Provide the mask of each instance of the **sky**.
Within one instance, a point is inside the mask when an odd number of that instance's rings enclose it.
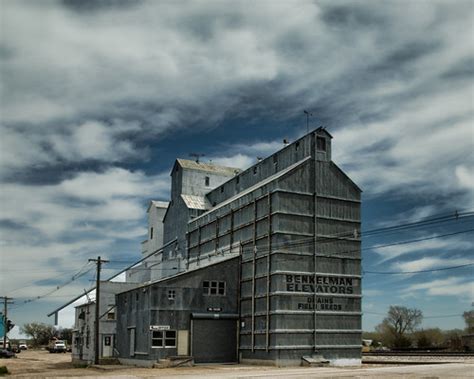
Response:
[[[8,315],[18,326],[31,321],[54,322],[45,315],[94,284],[94,265],[87,260],[99,256],[110,260],[102,274],[106,278],[140,257],[140,242],[146,238],[146,209],[149,200],[169,200],[171,166],[177,157],[188,158],[190,153],[205,154],[203,161],[244,168],[283,147],[283,139],[294,140],[306,132],[305,110],[311,111],[310,129],[324,126],[333,136],[333,159],[363,190],[362,231],[474,211],[474,3],[470,1],[241,1],[178,1],[114,0],[12,1],[0,0],[0,295],[15,298]],[[425,316],[422,327],[463,328],[462,312],[471,309],[474,299],[473,266],[464,266],[474,262],[473,218],[466,216],[440,223],[363,238],[363,330],[372,330],[384,317],[390,304],[420,308]],[[398,275],[369,273],[430,270],[465,265],[455,269]],[[60,325],[73,326],[71,310],[60,314]],[[384,246],[414,240],[418,242]]]

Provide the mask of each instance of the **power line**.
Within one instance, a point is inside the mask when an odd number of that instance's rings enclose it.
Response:
[[[54,293],[76,280],[85,275],[93,269],[95,267],[92,267],[87,270],[83,272],[80,272],[90,263],[88,262],[79,270],[77,274],[73,275],[71,279],[62,284],[42,295],[36,296],[36,297],[25,300],[24,300],[22,304],[18,304],[14,309],[16,309],[27,304],[49,296],[53,293]]]
[[[408,274],[424,273],[455,269],[474,265],[474,261],[473,263],[470,263],[461,265],[445,267],[440,268],[436,269],[418,270],[416,271],[399,271],[385,272],[371,271],[367,271],[363,270],[364,275],[365,274],[372,274],[387,275]]]
[[[474,212],[472,211],[459,212],[455,211],[453,215],[453,213],[447,214],[449,215],[438,216],[421,220],[414,222],[398,224],[366,231],[362,231],[361,234],[364,236],[370,236],[383,233],[387,231],[403,230],[404,229],[422,226],[435,224],[436,223],[441,223],[449,221],[462,219],[474,216]]]

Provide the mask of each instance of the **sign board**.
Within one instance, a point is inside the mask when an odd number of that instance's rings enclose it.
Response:
[[[208,307],[207,310],[209,312],[221,312],[222,310],[222,308],[220,307]]]
[[[360,279],[348,276],[328,275],[320,274],[316,275],[308,274],[286,274],[283,278],[284,289],[288,292],[294,293],[293,300],[289,306],[295,309],[305,311],[358,311],[360,306],[360,300],[355,299],[359,296],[360,290]]]
[[[3,342],[4,330],[5,329],[4,326],[5,326],[4,322],[4,318],[3,314],[0,314],[0,338],[2,338],[2,342]]]
[[[169,330],[170,330],[170,325],[150,325],[150,330],[152,331]]]

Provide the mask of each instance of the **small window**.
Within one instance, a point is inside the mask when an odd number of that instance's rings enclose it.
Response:
[[[240,176],[237,176],[236,179],[236,184],[239,184],[240,180]]]
[[[176,347],[176,331],[172,330],[166,330],[164,331],[152,331],[152,342],[151,346],[154,348],[167,348]]]
[[[296,142],[295,145],[295,150],[298,151],[300,144],[300,142]]]
[[[205,178],[205,186],[209,186],[210,184],[210,179],[207,175]]]
[[[257,166],[254,166],[253,169],[253,174],[256,175],[257,173]]]
[[[225,295],[225,286],[226,288],[225,282],[221,281],[204,281],[203,284],[203,291],[204,295]]]
[[[278,163],[278,157],[275,153],[275,155],[273,155],[273,163],[276,164]]]
[[[326,151],[326,139],[322,137],[317,137],[317,150],[324,151]]]
[[[220,192],[223,193],[224,191],[224,186],[221,186],[220,188]]]
[[[153,238],[154,230],[152,226],[150,229],[150,240],[154,239]]]
[[[169,290],[168,293],[168,299],[170,300],[174,300],[176,296],[176,294],[175,290]]]
[[[113,311],[111,311],[107,313],[107,320],[115,320],[115,312]]]

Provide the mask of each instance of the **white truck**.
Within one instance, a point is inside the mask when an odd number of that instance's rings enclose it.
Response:
[[[47,348],[50,353],[66,353],[67,351],[67,349],[66,344],[64,340],[59,340],[55,339],[50,341]]]

